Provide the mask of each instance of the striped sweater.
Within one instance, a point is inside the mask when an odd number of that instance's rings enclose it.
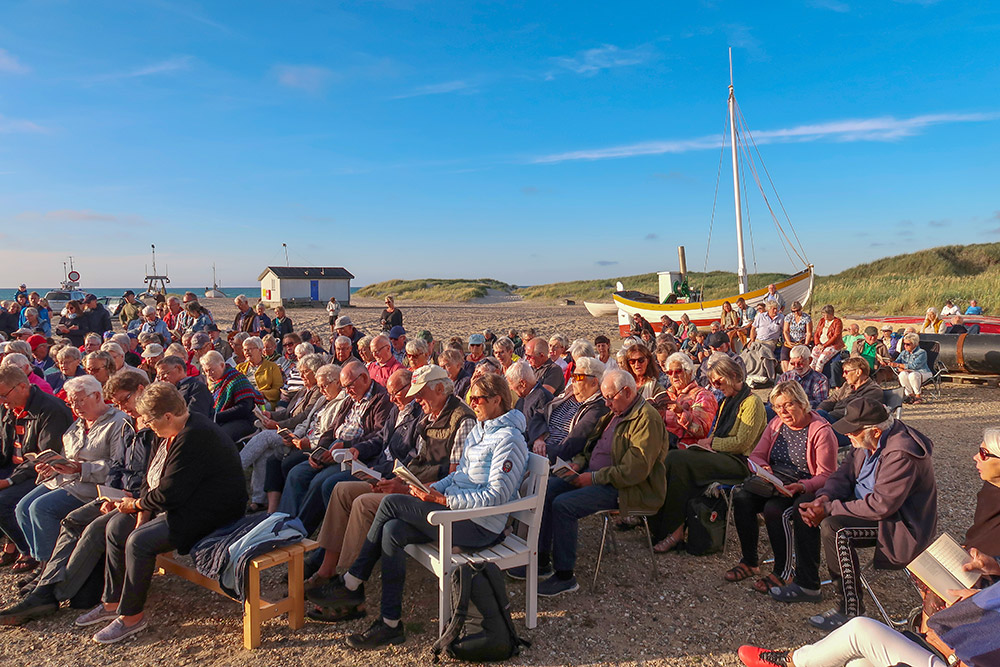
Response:
[[[524,436],[526,425],[525,416],[515,408],[495,419],[477,423],[466,440],[462,457],[456,470],[431,486],[445,495],[450,509],[468,509],[497,506],[516,499],[526,468],[529,454]],[[507,513],[471,519],[488,531],[498,534],[506,527]]]

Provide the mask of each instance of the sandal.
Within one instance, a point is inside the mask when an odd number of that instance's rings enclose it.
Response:
[[[759,579],[753,585],[754,590],[763,594],[768,594],[771,588],[780,588],[788,584],[773,572],[771,572],[766,576]]]
[[[759,573],[759,567],[752,567],[742,562],[733,567],[724,574],[724,579],[728,582],[739,582],[744,580]]]
[[[22,556],[13,564],[11,571],[14,573],[27,573],[36,569],[40,563],[36,560],[29,556]]]
[[[665,554],[676,548],[683,543],[683,539],[674,537],[673,535],[669,535],[665,538],[657,543],[653,546],[653,552],[657,554]]]
[[[18,559],[19,555],[17,551],[9,552],[4,551],[0,556],[0,567],[6,567],[11,565],[15,563]]]

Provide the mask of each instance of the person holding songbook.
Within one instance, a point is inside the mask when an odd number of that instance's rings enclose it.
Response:
[[[438,540],[439,528],[426,521],[429,513],[446,509],[471,509],[501,505],[516,498],[527,464],[529,454],[523,433],[527,426],[523,414],[511,408],[510,391],[505,378],[489,372],[472,381],[469,396],[477,423],[468,437],[457,469],[430,487],[428,493],[410,484],[409,495],[395,494],[386,496],[382,501],[358,557],[343,576],[335,580],[323,603],[333,609],[361,606],[365,601],[364,584],[371,576],[377,562],[381,560],[382,605],[380,615],[365,632],[349,635],[347,645],[356,649],[372,649],[406,641],[402,621],[402,597],[406,567],[405,545]],[[501,540],[508,516],[502,513],[454,523],[452,539],[456,547],[472,549],[484,548]]]
[[[791,507],[796,498],[812,498],[836,468],[837,440],[830,424],[810,408],[809,399],[801,385],[793,379],[776,385],[770,394],[769,400],[777,415],[767,426],[758,444],[749,457],[751,470],[759,473],[747,480],[733,496],[734,523],[740,540],[742,555],[740,562],[724,574],[725,581],[738,582],[759,573],[758,540],[759,533],[758,514],[762,515],[774,555],[773,572],[755,582],[754,589],[765,595],[772,586],[783,586],[790,577],[793,564],[790,541],[786,538],[784,513]]]

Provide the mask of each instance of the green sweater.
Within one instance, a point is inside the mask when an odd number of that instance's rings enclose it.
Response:
[[[743,400],[738,409],[736,422],[728,436],[712,436],[711,446],[715,451],[748,456],[757,444],[767,424],[765,409],[762,400],[752,393]]]

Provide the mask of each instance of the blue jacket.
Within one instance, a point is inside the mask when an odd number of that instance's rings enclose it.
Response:
[[[918,347],[911,352],[904,349],[898,356],[896,361],[904,365],[906,370],[913,371],[919,371],[931,373],[927,360],[927,351]]]
[[[523,413],[513,409],[503,415],[485,422],[478,422],[466,440],[461,459],[456,470],[431,486],[446,496],[448,509],[470,509],[496,506],[509,502],[518,496],[519,488],[526,469],[529,454],[524,435],[526,423]],[[471,519],[485,529],[499,535],[506,526],[507,514]]]

